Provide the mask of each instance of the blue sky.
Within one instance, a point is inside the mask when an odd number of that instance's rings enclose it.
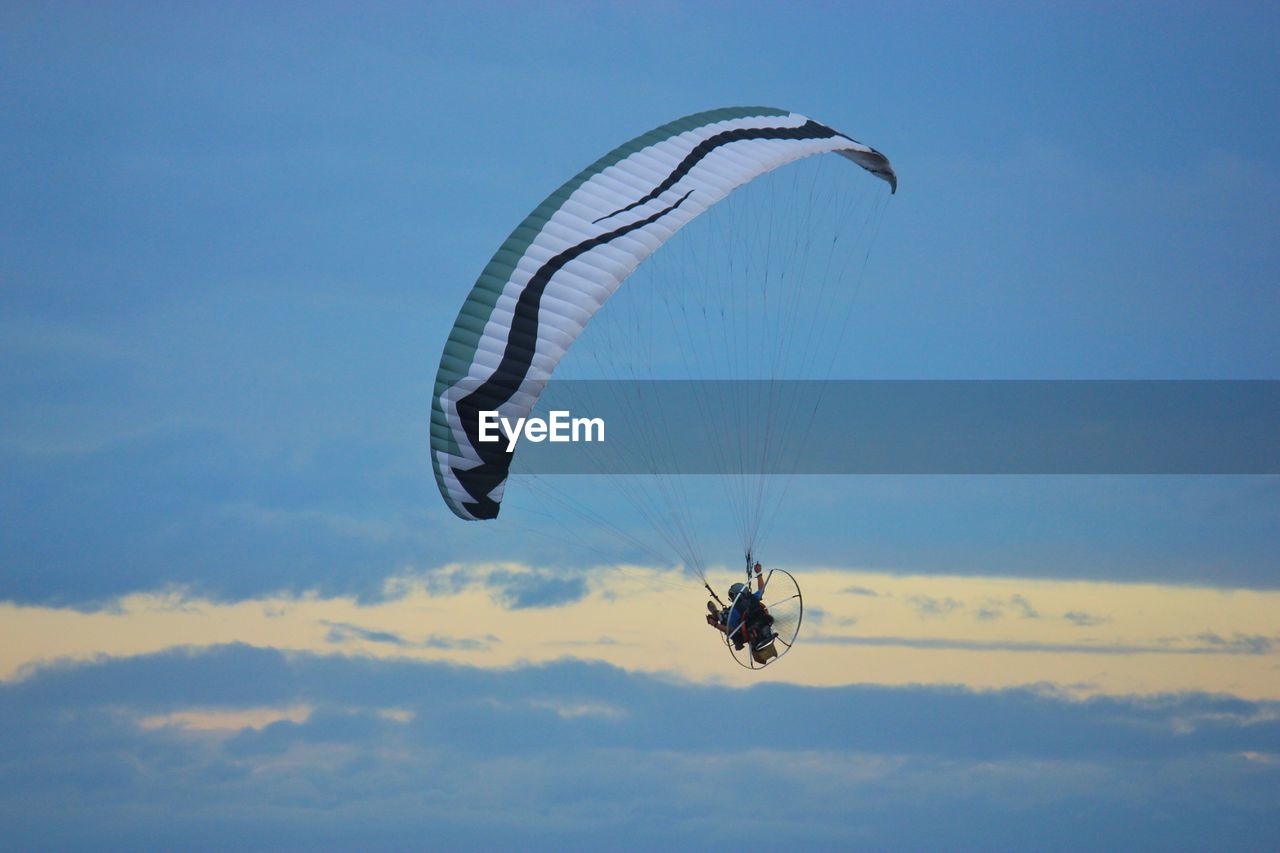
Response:
[[[696,4],[186,4],[2,4],[0,18],[0,596],[13,663],[0,685],[7,720],[0,813],[24,842],[82,848],[149,839],[254,846],[399,846],[435,834],[451,845],[497,845],[530,830],[537,843],[703,846],[745,802],[722,789],[722,773],[753,762],[786,781],[775,810],[757,816],[765,837],[823,847],[1049,846],[1262,848],[1275,837],[1279,626],[1230,603],[1280,587],[1280,486],[1265,477],[808,477],[805,505],[789,504],[772,527],[773,558],[828,573],[959,579],[934,597],[957,602],[949,619],[982,611],[987,579],[1024,586],[1047,626],[1087,582],[1102,590],[1089,642],[1135,644],[1204,635],[1256,651],[1234,688],[1177,659],[1149,684],[1051,659],[1033,680],[1003,658],[975,656],[943,684],[927,648],[905,666],[918,686],[885,676],[897,659],[822,673],[817,650],[782,681],[748,686],[693,668],[666,675],[621,651],[626,625],[555,653],[516,648],[495,658],[448,657],[444,635],[366,609],[421,581],[426,623],[438,599],[472,608],[474,642],[504,645],[510,619],[588,620],[571,605],[611,599],[591,554],[516,528],[461,524],[439,501],[426,452],[428,398],[442,343],[471,281],[510,229],[554,187],[612,146],[685,113],[734,104],[770,104],[814,115],[890,155],[902,186],[885,210],[847,347],[852,377],[1280,379],[1280,251],[1280,15],[1268,4],[1001,5]],[[313,642],[269,632],[273,612],[312,598],[335,608]],[[1216,603],[1168,629],[1137,616],[1141,589],[1156,611],[1188,589]],[[871,598],[822,601],[824,633],[872,625]],[[881,633],[934,640],[942,622],[917,607]],[[241,633],[207,634],[162,619],[222,613]],[[1009,615],[981,641],[1064,643],[1062,636],[1022,637]],[[583,527],[572,531],[620,562],[641,559]],[[947,628],[946,642],[972,642],[971,622]],[[919,594],[884,580],[881,602]],[[762,729],[728,709],[759,706]],[[707,512],[708,537],[726,537],[723,521]],[[674,601],[699,619],[696,592]]]

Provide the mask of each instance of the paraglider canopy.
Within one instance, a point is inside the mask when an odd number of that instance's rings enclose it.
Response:
[[[498,515],[513,456],[504,444],[479,441],[480,413],[495,412],[511,421],[528,416],[558,363],[594,315],[635,268],[687,223],[737,188],[785,164],[815,154],[838,153],[896,188],[897,178],[888,160],[880,152],[803,115],[767,107],[736,107],[694,114],[662,126],[612,150],[552,193],[509,236],[484,269],[462,307],[442,353],[432,398],[431,457],[439,489],[448,507],[463,520],[492,519]]]

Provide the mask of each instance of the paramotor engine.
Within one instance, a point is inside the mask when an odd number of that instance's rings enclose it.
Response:
[[[745,631],[744,642],[741,649],[736,648],[735,632],[726,633],[724,639],[727,647],[738,664],[749,669],[760,669],[775,663],[794,646],[803,617],[803,597],[798,583],[788,571],[773,568],[765,574],[760,602],[771,621],[765,631],[756,631],[744,621],[737,629]]]

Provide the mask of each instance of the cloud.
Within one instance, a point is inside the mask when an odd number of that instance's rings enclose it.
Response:
[[[583,599],[590,591],[585,577],[577,567],[565,567],[555,572],[509,561],[496,564],[449,564],[426,572],[403,571],[387,579],[383,584],[380,596],[382,600],[395,599],[411,593],[419,586],[436,595],[455,595],[475,587],[484,587],[500,605],[510,610],[548,608],[569,604]]]
[[[387,739],[388,735],[406,724],[370,709],[346,709],[329,707],[313,712],[303,721],[279,720],[259,729],[245,727],[225,742],[223,749],[232,757],[281,754],[298,745],[349,745],[360,747],[371,742]]]
[[[1111,619],[1108,617],[1096,615],[1081,611],[1070,611],[1063,614],[1063,618],[1068,621],[1079,627],[1092,627],[1108,623]]]
[[[918,615],[925,617],[944,616],[962,608],[962,603],[951,597],[940,598],[924,595],[912,595],[907,597],[907,601],[916,611]]]
[[[988,599],[974,612],[975,618],[981,621],[991,621],[1003,617],[1006,611],[1011,610],[1022,619],[1039,619],[1039,614],[1026,598],[1018,593],[1003,599]]]
[[[1064,849],[1083,831],[1103,846],[1168,845],[1207,833],[1232,848],[1264,847],[1277,829],[1273,793],[1280,780],[1280,705],[1198,694],[1075,701],[1029,689],[976,693],[954,688],[804,688],[766,682],[745,690],[694,685],[577,662],[494,671],[447,665],[280,653],[239,645],[44,669],[1,689],[0,809],[15,846],[98,847],[154,843],[200,849],[323,846],[403,848],[429,835],[443,846],[501,846],[548,849],[589,844],[702,849],[723,839],[723,818],[741,805],[740,792],[723,781],[752,767],[771,781],[770,807],[753,817],[752,834],[769,846],[839,847],[855,836],[870,847],[915,846]],[[225,733],[140,724],[156,714],[202,708],[262,708],[311,707],[310,713]],[[763,723],[746,742],[732,736],[743,707]],[[1074,838],[1045,837],[1043,828],[1062,820],[1070,811]]]
[[[1244,635],[1238,633],[1229,638],[1224,638],[1214,632],[1207,632],[1196,635],[1195,639],[1205,643],[1208,647],[1221,650],[1225,653],[1238,654],[1270,654],[1277,646],[1276,638],[1259,635]]]
[[[172,652],[79,665],[62,664],[35,670],[26,679],[0,688],[0,699],[7,708],[44,712],[58,708],[132,710],[151,715],[195,707],[226,708],[311,704],[317,708],[410,708],[425,737],[438,728],[456,731],[456,745],[479,749],[503,737],[498,730],[515,726],[516,744],[538,731],[540,748],[555,748],[565,736],[608,747],[627,743],[647,748],[715,749],[721,745],[725,710],[748,700],[759,715],[801,721],[846,720],[842,726],[788,725],[770,733],[771,747],[793,749],[854,748],[917,754],[1062,757],[1077,748],[1074,738],[1082,727],[1096,733],[1126,731],[1138,740],[1103,740],[1122,752],[1185,754],[1220,747],[1222,733],[1234,731],[1238,747],[1266,753],[1280,747],[1280,727],[1243,725],[1271,714],[1280,720],[1280,704],[1192,694],[1140,699],[1106,696],[1075,702],[1027,689],[978,693],[956,688],[904,688],[876,687],[812,688],[766,682],[748,690],[673,682],[654,676],[629,674],[605,664],[568,661],[543,666],[488,670],[449,664],[291,653],[235,645]],[[527,717],[528,708],[567,705],[625,707],[632,720],[625,729],[552,730],[550,718]],[[1218,720],[1173,737],[1172,720],[1211,712]],[[1044,719],[1055,719],[1077,732],[1060,737],[1038,730]],[[939,730],[972,726],[972,737],[951,742]],[[919,711],[928,708],[941,718],[925,731],[917,727]],[[998,712],[1011,727],[988,728],[977,721]],[[480,717],[503,723],[496,729],[476,725]]]
[[[875,597],[880,596],[878,592],[868,587],[856,585],[852,585],[840,590],[843,592],[854,595],[870,597]]]
[[[1010,612],[1023,619],[1039,619],[1040,615],[1027,598],[1020,594],[1015,593],[1003,598],[987,598],[972,610],[974,618],[980,621],[994,621],[1002,618],[1006,613]],[[950,596],[938,597],[920,594],[906,596],[906,600],[920,617],[938,617],[965,610],[967,606],[961,601]]]
[[[588,589],[585,580],[579,576],[557,576],[548,572],[534,571],[517,572],[504,570],[494,570],[485,577],[485,583],[494,591],[495,597],[501,605],[509,609],[546,608],[572,603],[586,596]]]
[[[813,634],[806,637],[806,642],[835,645],[854,645],[924,649],[954,649],[974,651],[1005,651],[1039,653],[1069,653],[1114,655],[1149,654],[1172,655],[1260,655],[1269,653],[1275,645],[1274,639],[1260,636],[1241,636],[1228,640],[1210,634],[1187,638],[1170,638],[1159,644],[1086,643],[1064,643],[1006,640],[975,640],[960,638],[909,637],[901,636],[865,636]],[[1192,645],[1189,640],[1200,641]]]
[[[1026,619],[1035,619],[1039,618],[1039,614],[1026,598],[1019,594],[1015,594],[1009,598],[1009,604],[1013,609],[1017,611],[1019,616]]]
[[[327,625],[330,629],[326,636],[326,641],[332,643],[339,644],[357,640],[368,642],[388,644],[400,647],[408,647],[416,644],[411,644],[398,634],[394,632],[372,630],[349,624],[322,620],[321,624]]]
[[[326,641],[335,644],[345,644],[354,641],[391,645],[397,647],[407,649],[483,650],[488,649],[499,639],[491,634],[482,639],[470,638],[457,638],[434,634],[430,634],[421,640],[408,640],[400,634],[392,631],[370,629],[348,623],[321,620],[321,624],[326,625],[330,629],[326,635]]]
[[[574,648],[573,647],[594,649],[600,647],[616,646],[622,644],[618,640],[606,635],[601,635],[594,639],[554,641],[551,645]]]
[[[839,615],[834,615],[823,608],[814,605],[810,605],[805,608],[804,615],[804,622],[806,626],[813,627],[828,625],[846,627],[851,627],[859,623],[859,618],[855,616]]]

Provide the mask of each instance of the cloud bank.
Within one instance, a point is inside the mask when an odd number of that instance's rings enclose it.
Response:
[[[460,848],[508,845],[546,849],[591,845],[701,849],[721,843],[728,822],[744,808],[743,779],[767,789],[768,820],[752,824],[760,843],[775,846],[913,848],[1068,849],[1087,836],[1115,848],[1221,845],[1237,849],[1265,848],[1280,827],[1280,705],[1198,694],[1074,701],[1032,689],[977,693],[957,688],[810,688],[764,683],[743,692],[626,673],[605,665],[574,662],[491,671],[458,666],[283,653],[237,645],[43,669],[0,689],[3,714],[0,812],[15,846],[84,848],[174,844],[205,849],[292,846],[403,848],[429,843]],[[1075,816],[1067,835],[1046,831],[1066,810]],[[254,724],[229,723],[238,711],[259,717]],[[299,709],[282,711],[264,725],[263,709]]]

